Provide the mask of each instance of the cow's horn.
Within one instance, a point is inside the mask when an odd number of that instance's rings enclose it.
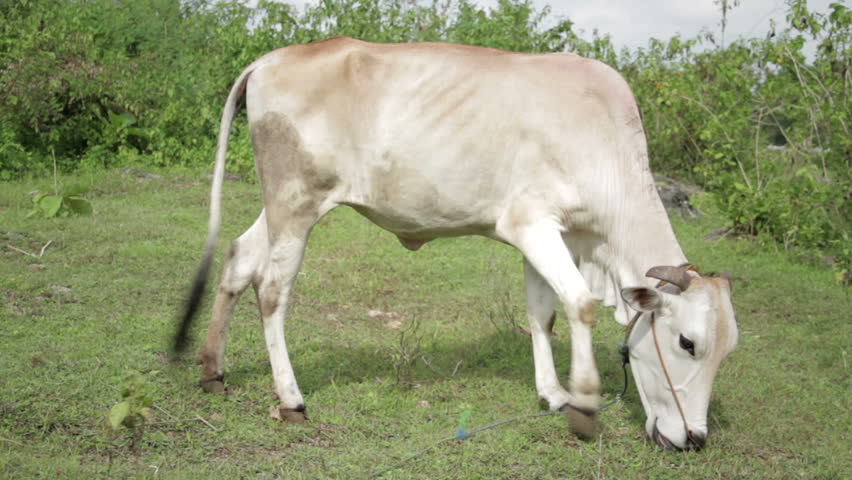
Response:
[[[646,277],[658,279],[675,285],[679,287],[683,291],[687,290],[691,281],[691,277],[684,268],[669,266],[657,266],[652,268],[646,273]]]

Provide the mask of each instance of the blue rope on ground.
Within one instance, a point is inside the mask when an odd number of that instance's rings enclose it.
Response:
[[[430,446],[415,454],[410,456],[399,462],[389,467],[374,474],[372,478],[377,478],[392,470],[396,469],[411,461],[424,455],[435,447],[443,443],[454,440],[463,441],[480,432],[506,424],[528,418],[558,415],[565,414],[562,412],[545,412],[541,413],[531,414],[502,421],[469,431],[462,427],[457,428],[455,436],[443,438]]]
[[[437,446],[443,443],[453,440],[463,441],[478,433],[510,423],[525,419],[552,416],[565,414],[561,411],[551,412],[544,412],[525,415],[501,421],[469,431],[465,427],[466,422],[472,412],[466,409],[460,416],[459,426],[456,430],[456,435],[439,440],[430,446],[415,454],[408,457],[397,463],[374,474],[371,478],[378,478],[388,472],[396,469],[411,461],[424,455]],[[619,401],[625,396],[628,386],[628,381],[626,369],[627,361],[623,361],[622,366],[624,377],[624,384],[622,392],[616,395],[616,397],[595,409],[594,412],[598,413],[610,407]]]

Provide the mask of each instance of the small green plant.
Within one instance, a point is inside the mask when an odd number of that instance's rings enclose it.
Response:
[[[397,385],[413,385],[412,375],[414,367],[419,359],[423,357],[421,350],[421,345],[423,338],[423,333],[419,331],[421,326],[418,318],[414,317],[409,323],[399,330],[397,347],[391,354]]]
[[[111,427],[116,430],[123,426],[127,428],[134,429],[144,424],[151,416],[151,407],[153,403],[151,392],[151,387],[144,374],[136,373],[127,377],[126,381],[120,392],[122,400],[111,408],[108,419]],[[147,373],[148,377],[156,375],[157,371]]]
[[[58,172],[55,155],[54,153],[54,186],[52,194],[48,192],[36,191],[32,199],[34,206],[33,210],[28,213],[27,217],[40,216],[45,218],[64,217],[76,214],[83,215],[87,215],[92,214],[92,208],[91,203],[82,196],[87,190],[83,187],[78,186],[63,192],[58,184]]]
[[[45,218],[62,217],[67,217],[73,215],[88,215],[92,214],[92,207],[90,202],[81,196],[85,191],[82,189],[75,189],[64,193],[58,192],[52,194],[47,192],[37,192],[32,199],[34,207],[28,214],[27,217],[40,216]]]

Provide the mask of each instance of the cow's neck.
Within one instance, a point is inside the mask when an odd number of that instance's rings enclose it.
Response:
[[[619,232],[613,245],[614,253],[613,257],[619,264],[611,266],[620,288],[632,286],[653,286],[656,280],[647,278],[645,274],[652,267],[662,265],[680,265],[686,263],[687,259],[675,235],[668,217],[661,201],[657,197],[653,212],[635,213],[627,219],[623,219],[620,227],[615,227]]]

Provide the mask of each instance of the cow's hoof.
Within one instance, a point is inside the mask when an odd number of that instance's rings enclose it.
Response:
[[[303,405],[296,408],[290,408],[279,405],[274,405],[270,407],[270,417],[285,423],[292,423],[301,424],[306,422],[307,418],[305,408]]]
[[[226,393],[226,389],[223,381],[225,377],[221,376],[216,377],[206,380],[201,380],[201,385],[205,392],[210,393],[218,394],[222,394]]]
[[[566,404],[559,410],[566,413],[572,430],[577,436],[584,440],[595,439],[598,429],[595,410],[583,409]]]

